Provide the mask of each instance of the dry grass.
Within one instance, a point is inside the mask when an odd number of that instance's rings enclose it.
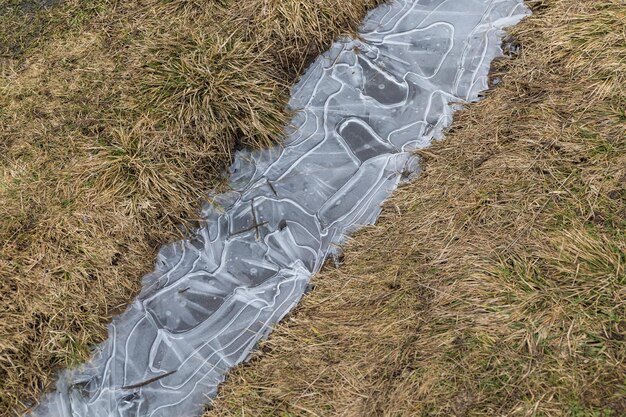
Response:
[[[326,49],[329,39],[333,39],[345,33],[355,36],[356,30],[367,10],[385,2],[385,0],[375,0],[351,3],[340,0],[260,0],[241,2],[239,12],[234,18],[234,24],[242,28],[247,38],[256,42],[260,39],[275,39],[269,51],[276,60],[281,63],[282,68],[289,73],[300,73],[304,68],[303,62],[313,59]],[[306,61],[302,61],[301,56],[307,57]]]
[[[285,87],[272,73],[275,69],[271,60],[264,54],[267,48],[259,49],[239,38],[226,37],[222,34],[204,34],[190,33],[187,37],[178,33],[176,38],[169,35],[156,38],[150,47],[153,56],[158,56],[160,51],[167,50],[167,59],[157,59],[146,63],[146,74],[142,85],[141,94],[148,108],[160,113],[162,119],[170,119],[173,125],[193,128],[199,137],[218,138],[215,142],[223,146],[215,152],[230,155],[229,139],[233,138],[247,146],[270,146],[286,123],[283,109],[276,106],[268,106],[267,103],[285,103]]]
[[[497,62],[493,73],[504,80],[485,100],[459,113],[446,139],[423,152],[425,172],[416,182],[398,191],[388,203],[379,224],[358,234],[347,247],[341,269],[328,268],[312,280],[315,287],[293,314],[280,324],[249,363],[231,372],[209,416],[626,416],[626,11],[621,0],[585,1],[547,0],[532,3],[536,13],[512,31],[524,48],[517,59]]]
[[[150,271],[158,246],[179,236],[179,224],[195,218],[195,209],[207,190],[223,186],[223,172],[236,148],[244,146],[266,146],[277,141],[288,117],[284,110],[289,89],[306,63],[340,33],[352,29],[378,0],[318,1],[314,10],[306,0],[246,0],[244,11],[240,2],[221,0],[202,1],[188,0],[65,0],[52,8],[40,8],[37,1],[0,0],[0,271],[0,415],[9,415],[52,385],[55,370],[84,361],[92,347],[105,337],[105,325],[112,315],[124,308],[138,288],[141,276]],[[262,11],[266,29],[254,31],[240,21],[255,7]],[[304,48],[301,43],[290,45],[291,39],[315,38],[314,48]],[[281,9],[293,7],[286,16]]]

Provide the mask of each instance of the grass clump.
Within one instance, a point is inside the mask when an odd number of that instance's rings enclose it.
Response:
[[[239,13],[233,16],[233,22],[243,30],[247,39],[255,40],[262,39],[273,39],[270,48],[270,52],[287,72],[299,74],[304,68],[304,63],[318,55],[326,49],[330,40],[347,33],[356,35],[356,30],[366,12],[370,9],[385,2],[385,0],[372,0],[357,2],[347,2],[339,0],[260,0],[241,3]]]
[[[192,129],[204,138],[219,138],[216,142],[222,144],[222,149],[215,150],[228,156],[235,145],[244,146],[266,147],[272,144],[277,134],[286,124],[285,112],[277,106],[268,106],[268,103],[286,103],[285,87],[273,71],[271,63],[262,51],[241,39],[219,35],[192,35],[186,39],[174,38],[160,39],[154,44],[155,52],[149,54],[158,58],[146,64],[145,75],[141,88],[141,95],[149,109],[155,109],[166,122],[179,126]]]
[[[531,3],[536,13],[511,30],[522,46],[518,59],[497,61],[492,72],[504,81],[482,101],[457,114],[447,138],[423,152],[424,172],[418,180],[398,191],[387,205],[379,224],[363,231],[349,243],[341,269],[328,268],[314,278],[315,290],[305,297],[301,306],[274,331],[251,362],[233,371],[208,416],[338,416],[621,416],[626,414],[626,132],[625,124],[626,82],[626,11],[619,0],[578,2],[551,0]]]

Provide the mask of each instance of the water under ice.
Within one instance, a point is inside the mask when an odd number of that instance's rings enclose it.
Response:
[[[373,10],[362,25],[360,40],[342,39],[314,63],[293,90],[290,107],[298,110],[282,146],[262,151],[238,153],[231,169],[232,191],[215,197],[215,203],[201,211],[207,225],[196,232],[194,238],[164,247],[159,254],[155,271],[144,278],[143,289],[132,305],[109,326],[109,337],[85,366],[60,374],[56,391],[45,397],[33,416],[183,416],[200,414],[229,368],[245,360],[255,345],[302,297],[310,277],[353,229],[376,221],[381,205],[399,183],[419,170],[419,161],[409,151],[428,145],[451,121],[455,103],[478,100],[478,93],[486,89],[490,62],[501,53],[502,28],[516,23],[529,12],[521,0],[398,0]]]

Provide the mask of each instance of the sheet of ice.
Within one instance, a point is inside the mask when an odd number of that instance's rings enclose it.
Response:
[[[239,152],[231,169],[232,192],[216,196],[214,204],[202,210],[207,226],[197,230],[194,238],[164,247],[158,256],[155,271],[144,278],[143,289],[131,306],[110,325],[108,338],[84,367],[63,372],[58,379],[56,391],[46,396],[33,416],[98,416],[143,417],[199,415],[229,368],[246,359],[257,342],[297,303],[306,290],[309,279],[354,229],[377,220],[381,204],[400,182],[419,171],[419,161],[409,151],[429,145],[450,124],[455,103],[477,100],[479,92],[486,89],[490,62],[501,53],[502,28],[513,25],[530,12],[520,0],[396,0],[371,12],[362,25],[360,40],[342,39],[316,61],[293,90],[290,107],[298,111],[281,147],[258,152]]]

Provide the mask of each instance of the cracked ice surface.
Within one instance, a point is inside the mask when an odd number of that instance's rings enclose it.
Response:
[[[475,101],[486,88],[490,63],[501,51],[502,28],[518,23],[529,11],[520,0],[396,0],[371,12],[361,27],[361,40],[342,39],[316,61],[293,90],[290,107],[299,110],[288,130],[283,146],[261,151],[238,153],[230,172],[233,191],[216,197],[215,203],[201,211],[207,225],[196,232],[194,238],[164,247],[158,255],[155,271],[144,278],[142,291],[126,312],[115,319],[109,329],[109,338],[82,368],[65,371],[58,379],[56,391],[48,395],[33,416],[183,416],[200,414],[229,368],[245,360],[257,342],[301,299],[310,278],[352,230],[377,220],[381,204],[401,181],[418,172],[420,162],[409,151],[429,145],[450,123],[456,102]]]

